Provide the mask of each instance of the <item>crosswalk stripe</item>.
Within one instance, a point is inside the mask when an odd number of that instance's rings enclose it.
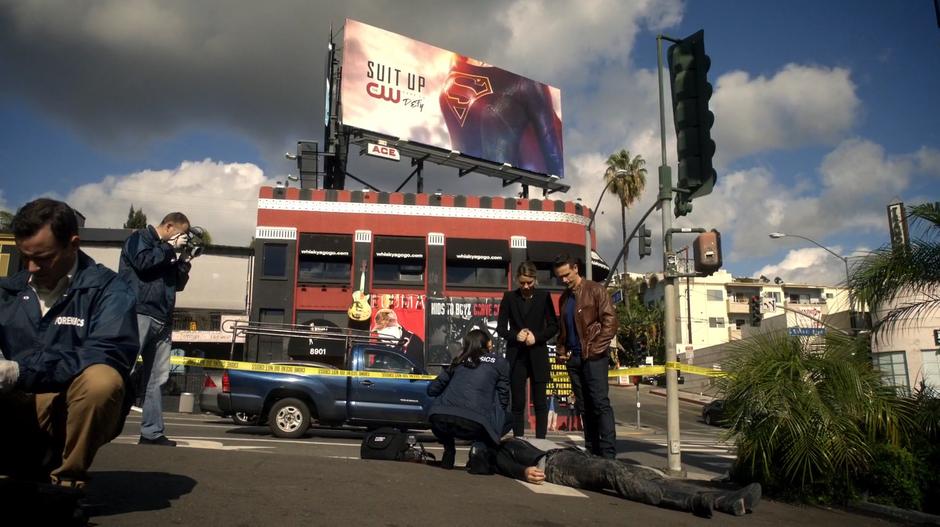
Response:
[[[526,487],[534,493],[561,496],[588,498],[588,496],[574,488],[545,482],[541,484],[533,484],[519,480],[514,480]]]

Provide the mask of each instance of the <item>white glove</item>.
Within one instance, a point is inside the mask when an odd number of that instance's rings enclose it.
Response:
[[[167,240],[167,242],[172,246],[174,250],[180,250],[187,242],[189,238],[188,233],[178,233]]]
[[[0,359],[0,393],[12,390],[19,376],[19,367],[17,362],[4,359]]]

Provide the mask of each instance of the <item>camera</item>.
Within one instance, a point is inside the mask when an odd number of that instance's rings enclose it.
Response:
[[[204,228],[197,226],[192,226],[186,234],[185,242],[180,251],[180,259],[184,261],[188,261],[201,255],[206,245],[207,233]]]

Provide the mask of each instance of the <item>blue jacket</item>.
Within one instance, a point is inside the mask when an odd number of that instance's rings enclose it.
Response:
[[[495,443],[500,441],[508,421],[507,410],[510,398],[509,379],[509,363],[501,355],[492,352],[482,356],[480,364],[475,367],[470,363],[463,363],[454,368],[447,367],[428,385],[427,394],[435,398],[429,410],[429,417],[436,414],[459,416],[483,425]]]
[[[183,290],[188,280],[188,275],[191,265],[187,262],[179,261],[171,245],[161,240],[153,227],[149,226],[133,233],[125,241],[120,257],[119,274],[129,284],[137,296],[136,313],[146,315],[165,323],[170,322],[175,305],[176,293]]]
[[[29,393],[58,392],[67,387],[71,380],[89,366],[96,364],[112,365],[126,380],[138,353],[138,328],[134,312],[135,296],[126,283],[119,279],[116,273],[99,264],[79,250],[77,268],[66,294],[42,317],[36,292],[28,285],[29,272],[25,270],[0,281],[0,347],[7,358],[18,363],[20,372],[16,387]]]

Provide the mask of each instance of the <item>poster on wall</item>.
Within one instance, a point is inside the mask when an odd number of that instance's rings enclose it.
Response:
[[[343,125],[456,152],[461,154],[542,174],[564,177],[562,133],[561,94],[559,89],[474,59],[347,18],[344,33],[343,69],[341,88]]]
[[[567,404],[569,396],[572,392],[572,388],[566,366],[563,362],[556,360],[556,353],[554,345],[548,345],[548,352],[550,368],[550,373],[552,377],[552,381],[546,386],[546,395],[551,396],[555,396],[557,402],[563,404]]]
[[[402,347],[406,356],[419,368],[425,368],[425,294],[386,294],[378,293],[371,295],[372,318],[370,329],[379,341]]]
[[[472,329],[479,328],[488,330],[494,340],[494,349],[505,354],[505,344],[496,334],[497,322],[500,298],[477,298],[449,297],[447,298],[428,298],[428,367],[437,369],[448,364],[461,352],[463,336]]]

